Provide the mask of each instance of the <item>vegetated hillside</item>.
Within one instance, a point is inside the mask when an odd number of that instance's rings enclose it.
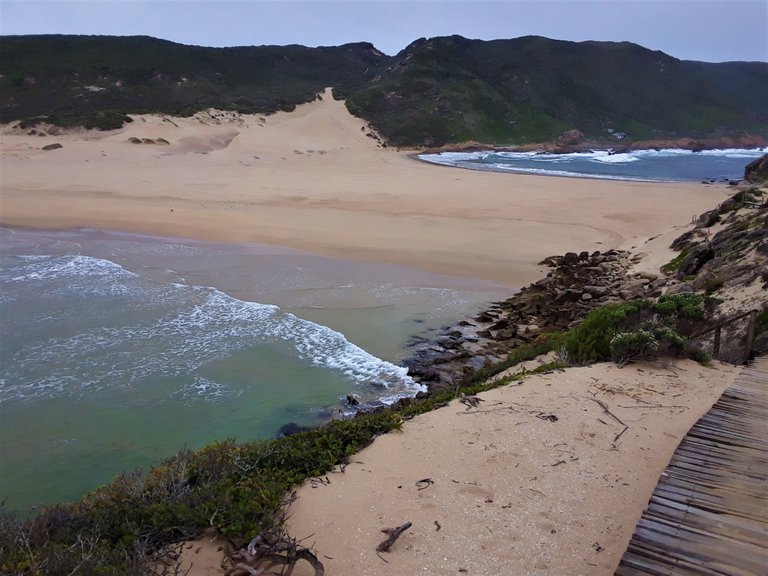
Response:
[[[551,141],[565,130],[578,129],[591,139],[609,139],[608,129],[627,134],[633,140],[734,135],[741,130],[768,135],[768,63],[734,63],[712,64],[682,61],[631,43],[586,42],[576,43],[529,36],[512,40],[480,41],[454,36],[416,41],[399,54],[386,72],[349,98],[349,109],[365,117],[395,144],[434,144],[470,140],[497,144]]]
[[[591,140],[610,141],[620,132],[633,140],[733,136],[748,133],[768,137],[768,64],[756,62],[711,64],[685,61],[629,43],[555,41],[539,37],[489,41],[470,40],[457,36],[417,40],[392,58],[365,43],[320,48],[264,46],[228,48],[186,46],[146,37],[21,36],[0,38],[0,118],[3,122],[46,115],[59,124],[82,124],[105,127],[116,126],[127,113],[152,112],[186,115],[210,107],[247,112],[269,113],[309,101],[326,86],[334,86],[336,97],[345,97],[351,113],[370,121],[392,145],[433,145],[474,140],[490,144],[516,144],[551,141],[566,130],[578,130]]]
[[[17,36],[0,38],[0,118],[4,122],[47,115],[50,121],[63,125],[78,124],[107,128],[119,126],[126,113],[162,113],[186,116],[210,107],[249,113],[267,113],[291,109],[298,104],[314,100],[328,85],[343,90],[353,90],[373,74],[376,65],[389,59],[368,43],[350,44],[338,47],[308,48],[296,45],[225,48],[209,48],[183,45],[146,37],[58,36]]]

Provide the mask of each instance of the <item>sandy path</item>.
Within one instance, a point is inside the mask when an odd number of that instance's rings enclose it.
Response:
[[[543,270],[536,263],[550,254],[641,244],[646,238],[668,231],[726,198],[727,189],[696,184],[655,184],[500,174],[439,167],[415,161],[404,152],[379,148],[362,121],[349,115],[342,103],[327,97],[293,111],[264,117],[231,115],[185,119],[139,116],[123,130],[105,133],[74,133],[40,137],[7,127],[3,128],[0,191],[0,224],[49,228],[66,227],[104,228],[211,240],[273,243],[331,256],[404,264],[434,272],[484,278],[516,287],[537,279]],[[132,144],[128,138],[163,138],[171,144]],[[62,149],[42,151],[41,146],[55,142],[63,144]]]

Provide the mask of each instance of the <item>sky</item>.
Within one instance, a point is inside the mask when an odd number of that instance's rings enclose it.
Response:
[[[360,41],[372,42],[382,52],[393,55],[418,38],[457,34],[474,39],[508,39],[532,34],[563,40],[630,41],[681,59],[714,62],[738,60],[768,61],[768,0],[333,0],[0,0],[0,34],[61,34],[146,35],[186,44],[221,47],[234,46],[301,44],[307,46],[331,46]]]

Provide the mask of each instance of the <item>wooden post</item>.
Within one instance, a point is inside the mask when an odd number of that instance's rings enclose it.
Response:
[[[721,332],[722,326],[717,326],[714,331],[713,352],[713,356],[716,357],[718,356],[720,349]]]
[[[746,335],[745,354],[745,361],[749,362],[751,358],[752,348],[755,334],[756,322],[757,310],[752,310],[749,315],[749,322]]]

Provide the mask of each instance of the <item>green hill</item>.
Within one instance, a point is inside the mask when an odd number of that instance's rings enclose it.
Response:
[[[356,89],[372,76],[376,66],[389,59],[371,45],[364,43],[325,48],[308,48],[301,46],[275,46],[220,48],[188,46],[146,37],[53,36],[0,36],[0,95],[0,118],[4,122],[47,115],[58,124],[83,124],[106,128],[118,126],[125,113],[161,113],[186,116],[210,107],[249,113],[266,113],[293,109],[295,105],[315,99],[317,94],[330,85],[346,91]]]
[[[488,41],[470,40],[457,36],[417,40],[393,58],[385,55],[366,42],[335,47],[271,46],[221,48],[187,46],[146,37],[0,36],[0,118],[3,122],[45,116],[56,123],[108,127],[119,125],[125,114],[153,112],[186,115],[210,107],[260,114],[289,109],[311,99],[326,86],[334,86],[336,97],[346,97],[349,111],[369,121],[393,145],[434,145],[473,140],[495,145],[550,141],[566,130],[577,129],[593,140],[608,140],[608,130],[626,133],[631,139],[710,138],[748,133],[768,137],[768,64],[760,62],[708,63],[685,61],[629,43],[555,41],[540,37]]]

